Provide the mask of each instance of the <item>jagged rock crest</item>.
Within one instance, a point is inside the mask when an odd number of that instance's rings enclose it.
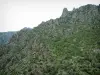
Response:
[[[63,17],[67,16],[68,12],[67,8],[65,8],[64,7],[63,12],[61,16],[62,17]]]

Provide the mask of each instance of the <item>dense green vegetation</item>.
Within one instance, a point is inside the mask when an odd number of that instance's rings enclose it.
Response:
[[[10,39],[9,43],[0,47],[0,75],[100,75],[100,10],[100,6],[92,5],[87,5],[79,8],[75,9],[72,11],[67,11],[65,8],[64,10],[61,17],[54,20],[52,20],[52,19],[46,22],[42,22],[39,26],[31,30],[29,29],[23,29],[16,34]],[[63,14],[64,12],[64,16]]]

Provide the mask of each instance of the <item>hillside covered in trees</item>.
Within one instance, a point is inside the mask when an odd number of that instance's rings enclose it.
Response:
[[[23,29],[14,34],[8,43],[0,47],[0,75],[100,75],[100,5],[95,5],[87,4],[89,5],[82,6],[78,8],[73,9],[72,11],[68,11],[66,7],[65,9],[64,7],[62,15],[58,18],[49,20],[50,21],[43,22],[36,27],[32,29]]]
[[[0,32],[0,44],[7,44],[8,43],[10,39],[16,32]]]

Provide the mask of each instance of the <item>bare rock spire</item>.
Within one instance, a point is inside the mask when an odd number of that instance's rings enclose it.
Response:
[[[61,16],[62,17],[63,17],[67,16],[68,12],[67,8],[65,8],[64,7],[63,12]]]

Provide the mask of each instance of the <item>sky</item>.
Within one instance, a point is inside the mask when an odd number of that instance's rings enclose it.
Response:
[[[46,21],[51,19],[55,19],[60,17],[62,13],[63,9],[63,8],[67,8],[70,12],[73,8],[77,8],[84,5],[89,4],[93,4],[97,5],[100,4],[100,0],[0,0],[0,32],[14,31],[18,31],[23,28],[26,27],[34,28],[35,27],[39,25],[42,21]]]

